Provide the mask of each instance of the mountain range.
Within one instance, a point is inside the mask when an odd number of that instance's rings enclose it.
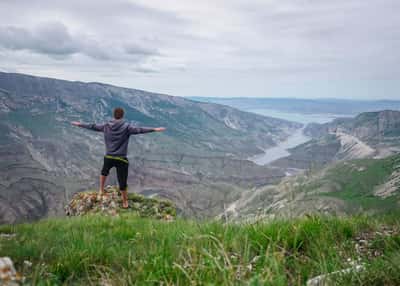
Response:
[[[300,175],[285,178],[278,184],[261,187],[254,190],[244,192],[240,198],[229,205],[226,211],[219,216],[234,219],[254,219],[254,217],[273,217],[277,216],[294,217],[314,212],[328,214],[371,213],[392,211],[400,206],[400,111],[385,110],[377,112],[365,112],[353,118],[341,118],[325,124],[309,124],[304,131],[313,138],[305,143],[289,150],[290,156],[273,161],[271,165],[279,168],[290,169],[294,168],[304,170]]]
[[[163,134],[138,135],[131,138],[129,157],[131,163],[128,183],[130,190],[150,196],[156,195],[173,200],[182,214],[192,216],[212,216],[222,211],[225,203],[236,199],[244,189],[279,181],[286,174],[281,169],[255,165],[246,158],[278,143],[300,128],[301,124],[254,114],[217,104],[197,102],[183,98],[97,83],[74,82],[9,73],[0,73],[0,174],[2,179],[0,185],[0,222],[15,222],[62,214],[63,206],[73,193],[90,188],[95,188],[104,152],[102,134],[80,129],[70,125],[70,121],[101,122],[111,119],[112,108],[119,106],[125,108],[127,121],[140,126],[165,126],[168,130]],[[113,185],[117,182],[113,173],[108,182]]]
[[[253,218],[259,215],[269,217],[279,215],[290,216],[313,212],[344,213],[363,211],[381,211],[395,208],[398,203],[399,180],[398,171],[400,144],[400,111],[386,110],[362,113],[354,117],[339,118],[329,123],[303,125],[299,123],[263,116],[240,110],[230,106],[97,83],[76,82],[9,73],[0,73],[0,223],[11,223],[38,219],[43,217],[64,215],[63,208],[75,192],[96,188],[104,150],[102,134],[73,127],[70,121],[80,121],[91,123],[110,120],[113,108],[119,106],[125,108],[127,121],[140,126],[166,126],[167,132],[132,136],[129,150],[130,169],[128,181],[129,190],[149,197],[156,196],[174,201],[179,215],[190,217]],[[288,150],[290,154],[262,167],[247,159],[283,142],[302,127],[311,140]],[[116,176],[112,172],[107,184],[117,184]],[[300,175],[287,177],[291,173]]]

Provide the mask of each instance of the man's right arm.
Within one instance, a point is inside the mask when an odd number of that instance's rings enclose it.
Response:
[[[75,121],[70,123],[74,126],[75,126],[91,130],[101,132],[105,131],[104,130],[104,124],[87,124]]]

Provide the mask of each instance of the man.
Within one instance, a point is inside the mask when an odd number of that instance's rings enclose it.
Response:
[[[128,170],[129,163],[127,157],[127,152],[130,135],[140,134],[154,132],[160,132],[166,130],[163,127],[153,128],[136,127],[128,123],[123,120],[124,114],[124,110],[121,108],[115,108],[113,112],[114,119],[104,124],[86,124],[79,122],[71,122],[72,125],[104,133],[104,137],[106,148],[106,154],[104,157],[104,162],[100,177],[100,185],[99,194],[103,196],[105,182],[111,168],[116,167],[119,186],[121,192],[123,203],[123,208],[128,208],[127,184]]]

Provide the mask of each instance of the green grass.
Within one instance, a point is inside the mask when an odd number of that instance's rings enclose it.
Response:
[[[370,210],[382,210],[380,211],[396,210],[399,206],[399,196],[397,195],[383,199],[378,197],[373,194],[376,187],[386,182],[393,172],[396,167],[400,164],[400,156],[396,155],[383,159],[366,159],[350,161],[343,163],[329,170],[327,174],[323,179],[331,185],[336,186],[334,191],[323,195],[332,196],[341,199],[347,202],[351,208],[355,209]]]
[[[210,221],[198,222],[179,219],[173,222],[167,222],[137,217],[127,214],[120,217],[89,216],[66,219],[50,219],[31,224],[23,224],[12,226],[0,226],[0,233],[15,233],[16,237],[10,240],[0,239],[0,256],[10,256],[15,263],[18,270],[22,272],[33,285],[97,285],[103,280],[115,285],[304,285],[308,278],[347,267],[346,258],[357,258],[351,241],[360,231],[372,231],[384,224],[397,229],[400,225],[396,215],[387,215],[383,217],[368,217],[360,216],[344,218],[314,216],[293,220],[280,220],[251,224],[226,224]],[[366,281],[374,281],[376,286],[383,281],[388,285],[398,285],[400,281],[399,269],[400,255],[400,237],[381,238],[375,246],[383,249],[385,256],[367,262],[369,267],[366,273],[340,277],[342,285],[362,285]],[[28,269],[23,263],[24,259],[31,261],[34,265]],[[389,274],[383,275],[387,269]]]

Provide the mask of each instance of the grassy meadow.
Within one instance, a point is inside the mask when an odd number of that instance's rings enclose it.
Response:
[[[305,285],[308,278],[350,267],[350,260],[365,264],[365,271],[344,275],[336,275],[331,280],[331,285],[400,285],[400,236],[398,232],[400,225],[397,214],[390,214],[378,217],[356,216],[342,218],[311,216],[290,220],[277,220],[247,224],[225,224],[215,221],[195,221],[179,219],[169,222],[138,217],[131,214],[122,214],[119,218],[95,215],[83,217],[48,219],[31,224],[7,225],[0,226],[0,233],[15,234],[15,237],[0,238],[0,256],[8,256],[13,260],[18,271],[26,277],[26,282],[33,285]],[[354,244],[360,237],[368,240],[368,247],[358,252]],[[27,266],[26,260],[32,262],[32,266]]]

